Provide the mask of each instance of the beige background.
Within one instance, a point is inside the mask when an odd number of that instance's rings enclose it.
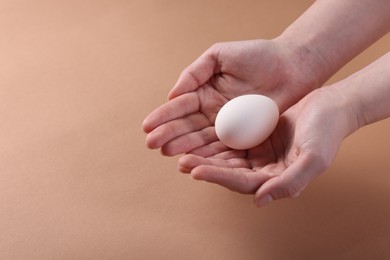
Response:
[[[298,199],[278,201],[263,209],[254,208],[251,196],[240,195],[211,184],[193,181],[176,171],[176,158],[161,157],[158,151],[147,150],[144,145],[145,136],[141,129],[142,120],[150,111],[163,102],[182,69],[214,42],[275,37],[309,6],[312,1],[219,0],[209,1],[150,0],[146,1],[94,0],[79,1],[25,0],[1,0],[0,8],[0,259],[303,259],[388,259],[390,255],[390,137],[390,121],[386,120],[364,128],[346,140],[331,168],[307,188]],[[340,71],[331,81],[338,80],[359,69],[389,50],[390,38],[386,36]]]

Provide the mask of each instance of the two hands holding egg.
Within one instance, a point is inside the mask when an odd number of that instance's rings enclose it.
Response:
[[[312,91],[314,79],[307,76],[314,73],[297,70],[296,65],[276,41],[257,40],[253,41],[217,44],[213,46],[182,72],[177,83],[169,95],[169,101],[152,112],[145,120],[143,125],[144,131],[148,133],[146,143],[149,148],[160,148],[163,155],[171,156],[184,153],[178,163],[179,171],[190,174],[194,179],[212,182],[241,193],[254,194],[256,206],[263,206],[276,199],[298,196],[301,192],[312,180],[326,169],[334,158],[341,142],[348,133],[342,126],[335,125],[335,122],[345,122],[347,114],[339,111],[334,111],[326,105],[337,100],[337,92],[319,89]],[[341,131],[329,131],[330,127],[339,127]],[[291,78],[286,71],[294,75],[302,75]]]

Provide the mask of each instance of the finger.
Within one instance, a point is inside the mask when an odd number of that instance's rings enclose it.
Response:
[[[268,179],[268,176],[262,174],[258,172],[255,172],[250,169],[246,168],[233,168],[219,167],[212,165],[201,165],[194,168],[191,172],[191,177],[197,180],[201,180],[217,184],[227,188],[231,190],[246,194],[250,194],[255,192],[262,183]]]
[[[324,170],[319,164],[317,165],[317,161],[313,159],[308,156],[301,156],[290,166],[281,174],[274,177],[270,179],[261,186],[255,195],[255,202],[258,207],[264,206],[274,200],[284,198],[297,198],[300,194],[309,183]]]
[[[177,82],[170,92],[169,91],[168,97],[170,100],[181,95],[195,90],[202,85],[208,81],[214,74],[214,73],[218,73],[218,50],[215,46],[210,48],[197,59],[182,72]]]
[[[195,149],[195,148],[203,146],[209,144],[218,140],[213,126],[209,126],[199,131],[186,134],[180,136],[168,142],[161,147],[162,154],[168,156],[172,156],[188,152]]]
[[[217,141],[194,149],[187,153],[192,154],[204,157],[209,157],[221,153],[231,149],[225,145],[222,142],[218,141]]]
[[[147,116],[143,122],[143,129],[146,133],[150,132],[158,126],[162,124],[178,118],[180,118],[198,111],[200,106],[199,101],[199,97],[198,99],[197,93],[191,92],[169,101],[165,103],[157,108]]]
[[[180,172],[185,173],[189,173],[195,168],[201,165],[206,165],[219,167],[230,168],[245,168],[249,167],[249,166],[248,162],[244,159],[240,158],[234,158],[227,160],[215,158],[206,158],[194,155],[188,154],[190,155],[185,155],[180,158],[178,162],[178,168]]]
[[[195,113],[185,117],[173,120],[159,126],[147,135],[146,141],[146,145],[151,149],[155,149],[159,148],[169,141],[179,136],[196,131],[198,131],[208,126],[210,126],[210,122],[203,114],[199,113]]]

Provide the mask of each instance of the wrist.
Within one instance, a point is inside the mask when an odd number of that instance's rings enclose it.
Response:
[[[290,79],[294,79],[300,87],[305,88],[306,94],[322,86],[333,74],[331,67],[318,51],[308,42],[307,43],[297,42],[292,39],[287,34],[283,34],[272,40],[283,49],[286,54],[288,64],[285,69],[286,77]]]
[[[366,0],[357,1],[351,0],[342,1],[334,0],[317,1],[307,10],[278,37],[278,40],[282,42],[290,48],[294,49],[299,63],[303,63],[303,68],[311,70],[316,77],[321,85],[349,61],[389,31],[390,25],[390,16],[388,15],[390,10],[389,0],[380,0],[376,1]]]
[[[359,100],[359,96],[351,90],[354,90],[346,83],[341,81],[328,86],[322,87],[326,90],[333,93],[333,98],[332,102],[335,109],[334,113],[343,113],[343,120],[340,120],[340,123],[345,123],[345,129],[344,138],[356,131],[360,128],[365,125],[364,121],[362,117],[361,108]]]
[[[336,89],[344,96],[352,118],[356,121],[356,129],[383,119],[390,117],[390,52],[389,52],[366,67],[345,79],[332,85]]]

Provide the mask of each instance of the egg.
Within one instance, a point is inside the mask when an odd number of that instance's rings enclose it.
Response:
[[[270,98],[266,96],[254,94],[250,94],[246,95],[242,95],[230,100],[221,108],[216,117],[215,126],[216,135],[223,144],[231,148],[239,150],[249,149],[259,145],[267,139],[273,132],[279,120],[279,110],[277,104]]]

